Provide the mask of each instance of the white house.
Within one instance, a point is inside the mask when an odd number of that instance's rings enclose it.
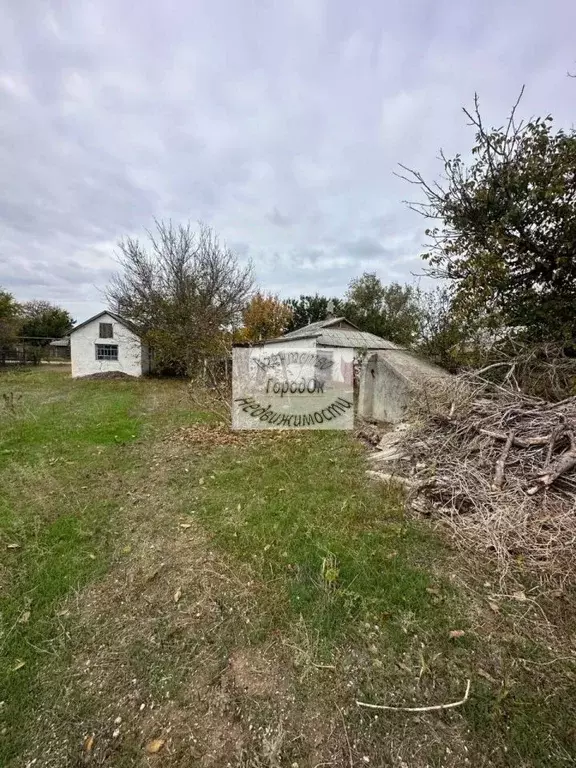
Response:
[[[150,369],[150,355],[148,347],[142,342],[134,327],[129,321],[110,311],[106,310],[77,325],[70,333],[70,344],[72,376],[79,377],[106,372],[121,372],[131,376],[137,377],[147,374]]]

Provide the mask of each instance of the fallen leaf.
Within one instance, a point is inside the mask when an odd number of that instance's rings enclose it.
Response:
[[[18,620],[18,622],[23,624],[28,623],[29,620],[31,615],[30,611],[24,611]]]
[[[90,734],[92,735],[87,736],[84,741],[84,750],[87,752],[91,752],[93,748],[94,744],[94,734]]]
[[[453,639],[459,638],[465,635],[465,632],[462,630],[453,630],[449,632],[449,637]]]
[[[512,598],[520,602],[525,602],[527,598],[524,592],[525,591],[517,591],[512,594]]]
[[[16,664],[15,665],[12,669],[12,671],[17,671],[25,666],[25,662],[21,660],[17,660]]]
[[[161,750],[165,743],[165,739],[155,739],[151,741],[146,745],[146,752],[149,754],[156,754]]]
[[[179,587],[174,594],[174,595],[173,599],[176,604],[180,599],[182,595],[182,591],[180,587]]]

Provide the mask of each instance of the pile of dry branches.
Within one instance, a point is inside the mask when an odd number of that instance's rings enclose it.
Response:
[[[425,514],[440,515],[451,527],[458,541],[491,550],[496,554],[503,576],[513,565],[528,570],[545,580],[568,582],[575,576],[576,508],[576,396],[553,404],[470,376],[457,378],[449,391],[434,400],[437,409],[401,441],[411,460],[411,476],[407,479],[412,507]],[[445,408],[437,407],[443,398]]]

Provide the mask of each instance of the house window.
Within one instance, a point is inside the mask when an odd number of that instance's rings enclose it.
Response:
[[[99,323],[99,338],[113,338],[113,327],[112,323]]]
[[[112,344],[96,344],[96,360],[100,361],[111,360],[118,360],[118,345]]]

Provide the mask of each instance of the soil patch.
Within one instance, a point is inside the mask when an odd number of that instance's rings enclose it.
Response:
[[[103,372],[99,372],[80,377],[77,377],[81,380],[132,380],[137,377],[135,377],[120,371],[107,371]]]

